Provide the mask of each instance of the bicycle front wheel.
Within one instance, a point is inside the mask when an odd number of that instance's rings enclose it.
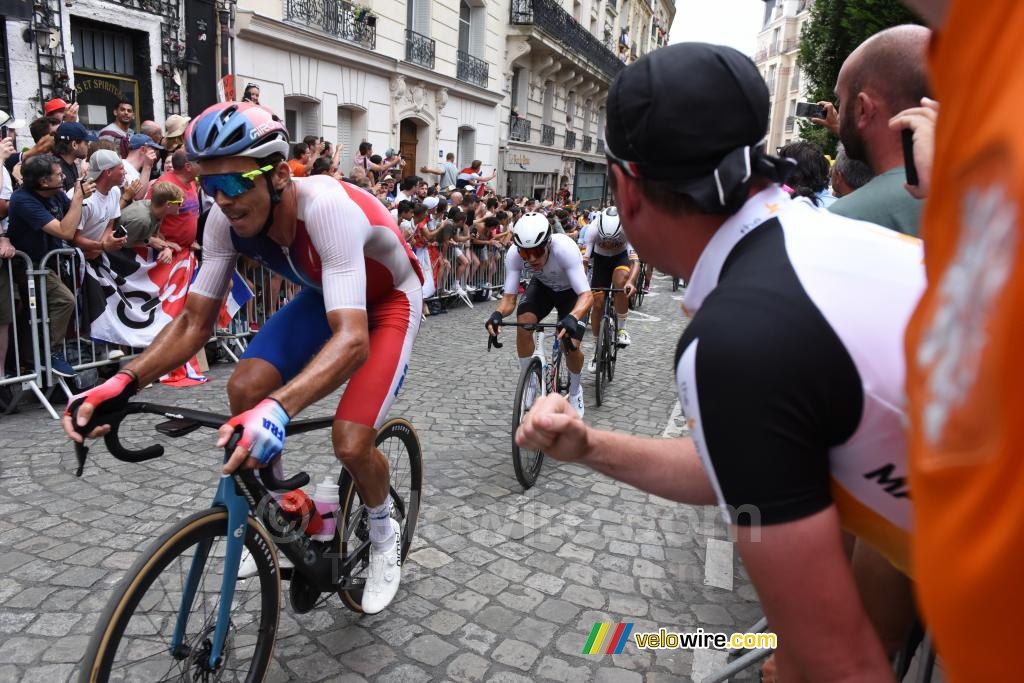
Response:
[[[606,371],[608,384],[614,380],[615,365],[617,360],[618,346],[618,322],[617,317],[614,313],[608,318],[607,341],[607,346],[609,353]]]
[[[401,559],[404,563],[411,544],[417,522],[422,490],[422,453],[418,437],[411,423],[403,419],[395,418],[385,423],[378,431],[374,445],[388,461],[393,514],[401,529]],[[339,597],[349,609],[361,613],[362,590],[368,568],[369,523],[367,509],[358,492],[351,474],[345,468],[339,478],[340,509],[338,515],[337,535],[340,559],[349,559],[354,553],[363,553],[346,581],[346,586],[338,590]]]
[[[281,599],[280,573],[271,538],[252,517],[248,517],[244,545],[256,561],[257,575],[236,582],[229,627],[219,665],[211,669],[208,664],[221,594],[223,560],[227,546],[228,515],[225,509],[215,508],[190,516],[163,534],[132,566],[101,616],[82,663],[79,681],[153,681],[206,680],[258,682],[266,676],[274,649]],[[198,578],[181,645],[172,651],[171,647],[186,582],[195,561]]]
[[[608,326],[609,320],[607,316],[601,318],[597,340],[597,349],[595,350],[597,361],[598,359],[594,386],[595,390],[596,406],[602,406],[607,381],[608,361],[611,351],[609,346],[608,331]]]
[[[522,371],[515,394],[512,424],[512,459],[516,478],[524,489],[528,489],[535,484],[543,463],[544,454],[540,451],[532,451],[521,447],[516,444],[515,435],[519,425],[537,398],[542,395],[542,367],[540,359],[534,358],[528,366]],[[555,382],[557,387],[557,378]]]

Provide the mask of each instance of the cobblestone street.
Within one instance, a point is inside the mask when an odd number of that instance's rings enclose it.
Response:
[[[686,650],[641,650],[631,641],[619,655],[581,655],[595,622],[634,622],[633,631],[744,631],[761,616],[755,595],[713,508],[687,508],[634,490],[587,469],[546,460],[537,485],[525,493],[516,482],[509,453],[509,430],[517,370],[512,334],[505,333],[506,348],[488,353],[483,323],[493,306],[479,303],[473,310],[460,307],[423,323],[407,379],[391,415],[408,418],[418,430],[424,452],[424,499],[417,531],[396,601],[383,613],[372,617],[353,614],[333,595],[326,606],[304,615],[293,614],[285,598],[270,681],[669,681],[704,675],[726,660],[722,653]],[[117,462],[97,443],[81,480],[74,477],[74,454],[56,423],[31,404],[0,422],[0,681],[64,681],[73,677],[99,615],[124,571],[160,532],[179,518],[208,506],[216,486],[221,456],[208,429],[172,441],[151,430],[157,418],[126,421],[127,440],[138,445],[160,438],[168,449],[164,458],[136,465]],[[683,324],[678,293],[671,292],[671,279],[658,276],[640,314],[631,316],[632,347],[622,352],[603,407],[595,407],[592,375],[584,376],[588,424],[652,436],[680,434],[685,426],[679,414],[671,368],[674,348]],[[157,386],[142,394],[147,400],[225,412],[225,385],[232,366],[220,363],[211,370],[209,384],[185,390]],[[337,469],[325,431],[288,438],[285,471],[306,470],[314,481]],[[333,413],[335,399],[328,399],[307,416]]]

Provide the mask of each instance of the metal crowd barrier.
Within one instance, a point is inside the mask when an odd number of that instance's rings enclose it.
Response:
[[[60,351],[77,373],[115,365],[134,357],[140,350],[95,340],[89,335],[89,316],[81,295],[85,265],[80,251],[72,248],[53,250],[45,255],[37,268],[26,254],[18,252],[0,272],[0,278],[7,278],[9,304],[14,312],[12,342],[8,355],[17,371],[12,376],[0,376],[0,386],[13,386],[12,399],[1,409],[6,413],[13,412],[25,391],[31,391],[54,419],[60,417],[51,394],[58,386],[69,399],[75,392],[65,378],[53,373],[51,351]],[[226,327],[218,327],[211,340],[229,361],[237,362],[253,335],[301,289],[256,262],[239,258],[238,271],[246,281],[255,296],[237,312]],[[504,285],[506,248],[487,247],[483,254],[471,246],[462,246],[462,253],[468,261],[462,282],[478,291],[499,295]],[[46,283],[48,272],[54,272],[70,292],[75,302],[66,334],[60,342],[51,348],[50,305]],[[437,286],[436,293],[427,300],[448,308],[463,300],[457,293],[456,276],[458,265],[455,244],[450,244],[446,253],[448,267]],[[23,272],[25,281],[19,281]]]
[[[462,279],[464,283],[478,291],[482,290],[491,295],[500,293],[504,287],[506,247],[485,247],[485,260],[480,260],[480,255],[474,247],[467,245],[459,247],[468,262]],[[448,266],[443,278],[438,281],[435,275],[436,293],[424,301],[437,301],[447,308],[462,300],[457,293],[456,278],[458,267],[456,245],[450,243],[445,256]],[[435,273],[439,272],[432,255],[431,266]]]

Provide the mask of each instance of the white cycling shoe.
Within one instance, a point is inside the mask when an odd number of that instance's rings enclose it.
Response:
[[[584,417],[585,410],[583,398],[583,393],[582,386],[575,392],[570,392],[568,396],[568,401],[575,410],[580,418]]]
[[[366,580],[363,590],[361,606],[364,613],[371,614],[379,613],[391,603],[397,593],[401,576],[401,530],[398,521],[391,518],[391,524],[394,531],[394,536],[393,540],[384,551],[380,551],[371,543],[369,553],[369,566]]]
[[[595,352],[595,355],[590,361],[588,365],[588,372],[592,374],[597,372],[598,362],[597,357]]]
[[[631,339],[628,331],[624,329],[620,329],[617,334],[616,342],[619,347],[628,347],[631,343]]]
[[[258,569],[255,560],[247,548],[243,548],[238,574],[238,580],[251,578],[257,575]],[[292,569],[294,565],[287,556],[279,552],[278,557],[279,569],[283,570]]]

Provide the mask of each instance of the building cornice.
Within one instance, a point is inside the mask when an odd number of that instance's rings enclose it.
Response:
[[[382,55],[376,52],[299,25],[268,17],[246,10],[239,10],[236,19],[237,37],[273,47],[281,47],[284,43],[291,52],[321,59],[386,78],[399,75],[415,79],[435,86],[447,88],[450,95],[492,106],[497,105],[504,99],[504,95],[404,61]]]

